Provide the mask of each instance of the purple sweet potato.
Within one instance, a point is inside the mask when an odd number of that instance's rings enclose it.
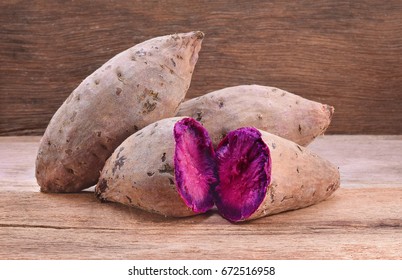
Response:
[[[272,134],[249,127],[244,127],[231,132],[222,140],[216,151],[216,155],[220,182],[217,186],[214,193],[215,201],[217,207],[222,216],[231,221],[236,222],[253,219],[285,211],[306,207],[326,199],[339,187],[340,177],[338,169],[329,162],[295,143]]]
[[[215,146],[223,139],[228,132],[241,127],[251,126],[274,134],[292,141],[300,145],[305,146],[314,140],[318,135],[323,134],[329,125],[334,111],[333,107],[309,100],[277,88],[257,85],[241,85],[226,88],[212,92],[202,96],[183,102],[179,108],[178,116],[189,116],[201,122],[208,131]]]
[[[98,180],[100,171],[109,157],[118,145],[122,143],[127,137],[149,124],[161,119],[174,116],[189,87],[193,71],[198,58],[198,54],[204,34],[200,31],[154,38],[139,44],[115,56],[84,80],[71,94],[55,114],[51,120],[41,141],[36,162],[36,177],[42,192],[76,192],[94,185]]]
[[[215,155],[209,135],[202,125],[190,118],[175,117],[162,120],[145,127],[128,138],[120,145],[106,162],[95,190],[97,197],[103,201],[117,202],[167,216],[180,217],[194,215],[208,211],[214,205],[212,191],[218,182]]]

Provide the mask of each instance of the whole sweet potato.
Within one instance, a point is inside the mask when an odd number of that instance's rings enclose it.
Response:
[[[235,222],[253,219],[285,211],[306,207],[319,202],[327,198],[339,187],[340,177],[338,169],[329,162],[295,143],[272,134],[249,127],[245,127],[231,132],[221,141],[216,151],[219,179],[220,181],[215,190],[214,194],[217,207],[222,216],[231,221]]]
[[[309,100],[277,88],[257,85],[242,85],[226,88],[212,92],[197,98],[192,99],[182,103],[179,108],[178,116],[188,116],[194,118],[202,123],[209,133],[215,146],[223,139],[228,132],[236,129],[242,127],[252,126],[290,140],[303,146],[307,145],[316,137],[324,132],[330,124],[331,118],[334,111],[333,107]]]
[[[154,38],[139,44],[115,56],[89,76],[76,88],[58,110],[51,120],[41,141],[36,162],[36,177],[42,192],[77,192],[93,185],[97,182],[100,172],[106,160],[120,143],[130,135],[149,124],[163,118],[174,116],[189,87],[193,71],[198,58],[198,54],[204,34],[198,31]]]
[[[211,141],[207,132],[199,123],[192,119],[177,117],[161,120],[150,125],[137,132],[128,138],[119,146],[105,164],[95,190],[97,197],[103,201],[117,202],[167,216],[181,217],[194,215],[205,212],[213,206],[213,200],[212,191],[218,182],[215,156]]]

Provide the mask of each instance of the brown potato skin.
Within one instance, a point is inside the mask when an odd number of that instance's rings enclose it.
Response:
[[[272,162],[271,181],[268,187],[266,197],[257,210],[247,219],[250,220],[282,212],[306,207],[322,201],[326,199],[338,189],[340,185],[340,174],[338,168],[328,161],[309,151],[308,149],[290,141],[261,130],[262,138],[269,148]]]
[[[36,177],[42,192],[77,192],[93,185],[98,181],[99,174],[106,160],[120,143],[130,135],[149,124],[163,118],[174,116],[190,85],[191,78],[198,56],[204,34],[200,31],[159,37],[148,40],[116,55],[83,81],[71,94],[55,114],[51,120],[41,141],[36,161]]]
[[[173,133],[174,125],[183,117],[176,117],[158,121],[146,127],[129,137],[118,147],[107,161],[101,173],[95,192],[98,198],[103,201],[107,201],[116,202],[148,211],[171,217],[182,217],[196,215],[184,202],[177,190],[174,172],[174,160],[175,142]]]
[[[222,89],[184,102],[180,106],[177,116],[188,116],[193,118],[202,123],[209,132],[215,148],[228,132],[236,129],[242,127],[252,126],[258,129],[264,130],[297,143],[305,147],[319,135],[323,134],[329,125],[334,111],[333,107],[309,100],[277,88],[257,85],[241,85]]]

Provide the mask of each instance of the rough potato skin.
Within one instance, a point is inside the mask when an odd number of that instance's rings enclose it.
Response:
[[[272,162],[271,171],[271,181],[264,200],[259,207],[248,219],[254,219],[282,212],[306,207],[317,203],[326,199],[338,189],[340,185],[340,175],[338,169],[331,163],[297,144],[272,134],[260,130],[262,138],[269,148]]]
[[[120,143],[130,135],[149,124],[163,118],[174,116],[190,85],[191,78],[198,56],[204,34],[198,31],[154,38],[139,44],[115,56],[88,77],[76,88],[53,116],[41,140],[36,162],[36,177],[42,192],[77,192],[96,184],[101,170],[106,160]]]
[[[193,118],[202,123],[208,131],[215,147],[221,141],[228,132],[241,127],[251,126],[269,132],[297,143],[303,146],[307,145],[326,130],[330,123],[334,111],[333,107],[309,100],[277,88],[257,85],[241,85],[226,88],[209,93],[203,96],[192,99],[182,103],[179,108],[178,116],[188,116]]]
[[[183,118],[177,117],[162,120],[148,126],[137,132],[128,138],[120,145],[106,162],[95,190],[97,197],[104,201],[118,202],[126,205],[135,207],[167,216],[180,217],[195,215],[196,213],[187,207],[176,188],[174,173],[174,163],[175,141],[173,135],[173,130],[175,123]]]

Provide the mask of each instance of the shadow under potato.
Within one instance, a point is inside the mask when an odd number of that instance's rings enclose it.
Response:
[[[331,209],[329,204],[338,203],[340,198],[336,195],[330,197],[321,203],[304,208],[295,210],[291,210],[268,216],[259,219],[244,221],[237,223],[232,223],[221,217],[215,207],[207,212],[202,214],[188,217],[168,217],[136,208],[113,202],[100,202],[94,195],[92,188],[78,193],[38,193],[39,196],[46,196],[46,207],[48,212],[51,209],[57,209],[62,219],[67,217],[66,226],[59,226],[63,228],[87,228],[113,230],[140,230],[154,224],[168,225],[170,226],[188,224],[194,225],[207,223],[211,226],[219,224],[223,226],[233,225],[237,228],[242,228],[246,225],[248,230],[255,230],[255,225],[261,230],[261,225],[272,230],[288,226],[294,223],[296,227],[299,223],[297,220],[302,212],[307,219],[311,219],[312,225],[322,217],[317,217],[315,208],[326,209]]]

